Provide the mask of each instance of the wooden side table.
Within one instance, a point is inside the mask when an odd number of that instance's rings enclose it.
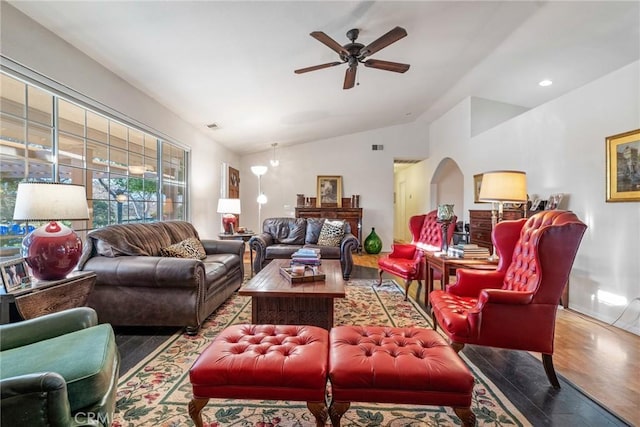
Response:
[[[220,240],[242,240],[246,242],[253,236],[256,234],[252,233],[237,233],[229,234],[221,233],[217,235]]]
[[[95,284],[97,275],[93,272],[87,271],[76,271],[71,273],[64,279],[49,281],[34,280],[28,288],[21,289],[9,294],[0,293],[0,324],[9,323],[10,319],[9,314],[10,304],[14,303],[19,314],[25,320],[60,311],[67,309],[86,305],[87,299]]]
[[[228,234],[222,233],[218,234],[219,239],[224,240],[242,240],[246,242],[256,234],[251,232],[249,233],[238,233]],[[249,246],[251,276],[249,277],[253,277],[253,252]]]
[[[449,277],[451,270],[455,270],[459,268],[470,268],[475,269],[496,270],[498,263],[482,259],[466,259],[443,256],[436,256],[434,251],[425,251],[424,254],[427,279],[426,277],[425,307],[429,307],[428,295],[434,288],[433,270],[439,270],[442,276],[441,283],[441,288],[444,290],[449,283]]]

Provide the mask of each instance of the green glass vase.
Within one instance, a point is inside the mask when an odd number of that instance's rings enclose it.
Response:
[[[372,227],[371,233],[367,236],[364,242],[364,247],[365,251],[369,254],[377,254],[381,252],[382,246],[382,242],[380,238],[376,233],[374,227]]]

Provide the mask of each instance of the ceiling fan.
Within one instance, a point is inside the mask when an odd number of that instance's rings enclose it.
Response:
[[[410,65],[394,62],[372,59],[364,60],[369,56],[406,36],[407,33],[405,29],[398,26],[385,34],[366,46],[360,43],[356,43],[359,33],[359,29],[352,29],[347,32],[345,36],[352,41],[342,46],[322,31],[313,31],[310,35],[339,54],[341,61],[337,61],[295,70],[295,74],[299,74],[335,66],[345,63],[349,66],[346,71],[343,89],[348,89],[353,88],[355,84],[357,67],[360,62],[367,67],[375,68],[388,71],[403,73],[409,69]]]

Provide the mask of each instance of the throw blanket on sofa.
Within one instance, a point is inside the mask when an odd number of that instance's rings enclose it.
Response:
[[[158,256],[163,248],[191,237],[199,238],[198,234],[192,224],[181,221],[165,221],[167,222],[143,223],[133,223],[124,225],[112,225],[104,229],[95,229],[88,234],[86,244],[88,248],[84,250],[77,268],[82,269],[89,258],[97,253],[103,256],[113,257],[123,255],[136,256]]]

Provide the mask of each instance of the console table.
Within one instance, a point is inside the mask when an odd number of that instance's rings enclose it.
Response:
[[[48,281],[34,280],[27,288],[18,290],[9,294],[5,293],[0,293],[0,324],[9,323],[10,319],[9,312],[11,304],[15,304],[18,312],[22,318],[26,320],[47,314],[85,305],[89,295],[95,284],[97,275],[93,272],[87,271],[76,271],[71,273],[65,278],[58,280]]]
[[[341,208],[333,207],[295,207],[295,218],[323,218],[344,220],[350,224],[352,234],[359,240],[359,248],[361,248],[363,242],[362,235],[362,224],[363,212],[362,208],[346,207]]]

